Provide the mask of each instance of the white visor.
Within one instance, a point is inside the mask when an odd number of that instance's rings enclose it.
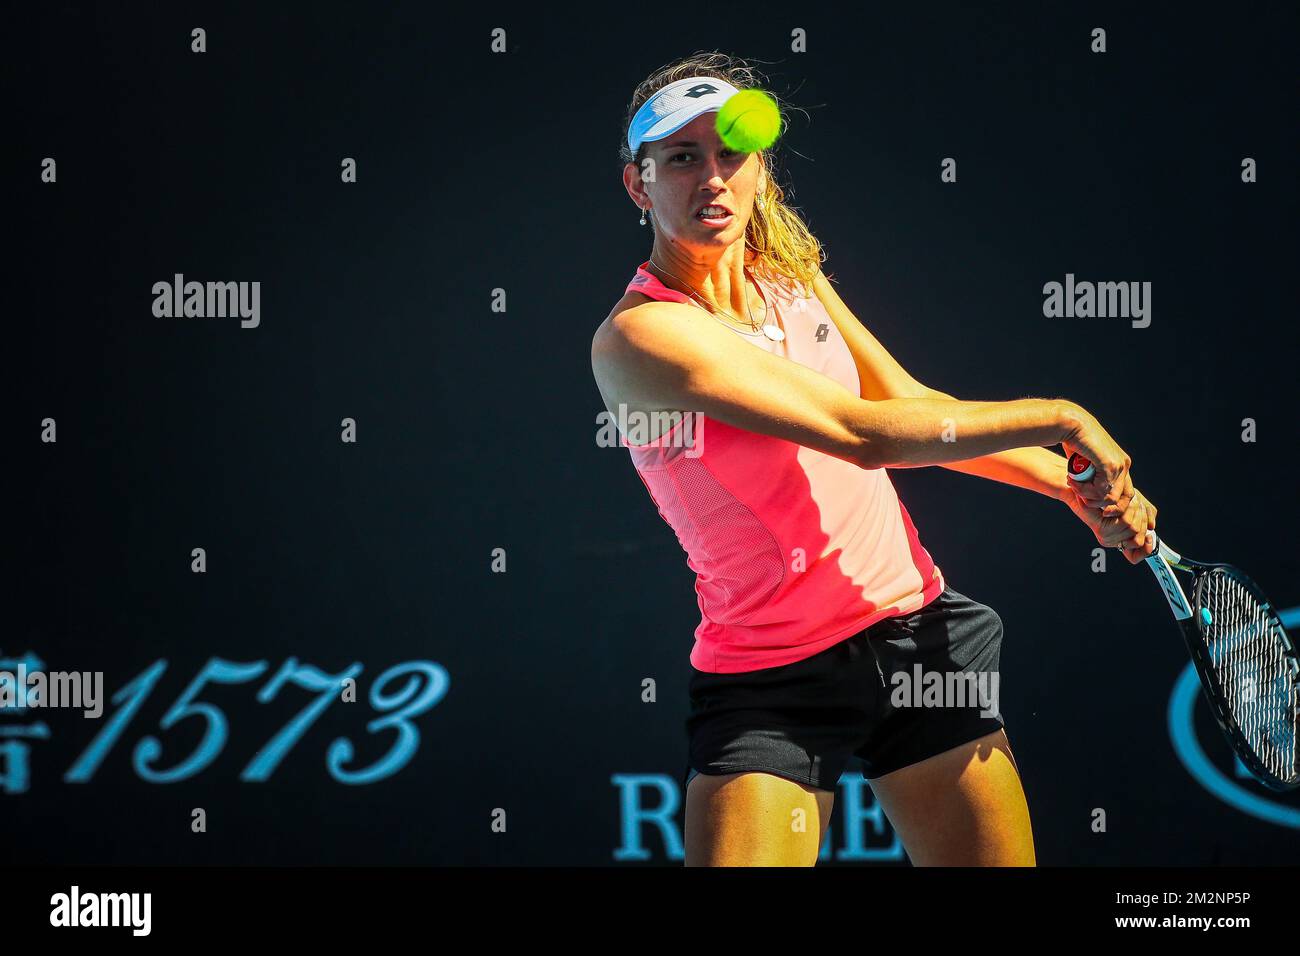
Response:
[[[705,76],[687,78],[667,85],[650,97],[635,114],[628,131],[628,144],[634,157],[642,143],[665,138],[683,127],[705,112],[719,111],[725,101],[740,90],[719,78]]]

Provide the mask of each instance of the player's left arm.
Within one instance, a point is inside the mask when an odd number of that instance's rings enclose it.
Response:
[[[1103,521],[1124,523],[1132,528],[1134,541],[1144,546],[1129,559],[1135,561],[1150,552],[1151,543],[1144,533],[1147,527],[1155,528],[1156,509],[1131,486],[1119,509],[1113,509],[1104,514],[1082,506],[1067,477],[1066,458],[1046,448],[1034,447],[1014,449],[967,460],[944,463],[942,467],[1031,490],[1065,503],[1097,534]],[[906,371],[847,307],[824,274],[819,270],[813,282],[814,291],[847,343],[859,375],[861,397],[870,400],[894,398],[923,398],[957,400],[953,395],[925,386]]]

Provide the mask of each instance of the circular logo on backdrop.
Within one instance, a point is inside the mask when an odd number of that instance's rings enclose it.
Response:
[[[1211,734],[1198,734],[1196,716],[1198,702],[1203,702],[1200,680],[1193,664],[1189,661],[1174,686],[1168,710],[1168,728],[1175,753],[1191,775],[1210,793],[1238,811],[1276,825],[1300,830],[1300,807],[1296,794],[1283,794],[1268,789],[1259,783],[1241,766],[1215,725]]]

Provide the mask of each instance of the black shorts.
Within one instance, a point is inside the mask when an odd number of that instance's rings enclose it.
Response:
[[[714,775],[756,771],[777,775],[824,790],[834,790],[851,757],[861,758],[867,778],[878,777],[991,733],[1003,726],[997,695],[1002,622],[994,610],[947,588],[919,611],[885,619],[804,660],[771,668],[731,674],[706,673],[691,667],[690,714],[685,725],[690,744],[685,784],[697,773]]]

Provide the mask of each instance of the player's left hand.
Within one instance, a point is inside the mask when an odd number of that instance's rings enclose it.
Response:
[[[1093,532],[1099,544],[1105,547],[1120,547],[1125,558],[1134,565],[1154,552],[1156,538],[1146,531],[1155,529],[1158,509],[1133,486],[1130,478],[1126,475],[1126,483],[1116,504],[1099,509],[1088,504],[1071,488],[1064,501],[1071,509]]]

